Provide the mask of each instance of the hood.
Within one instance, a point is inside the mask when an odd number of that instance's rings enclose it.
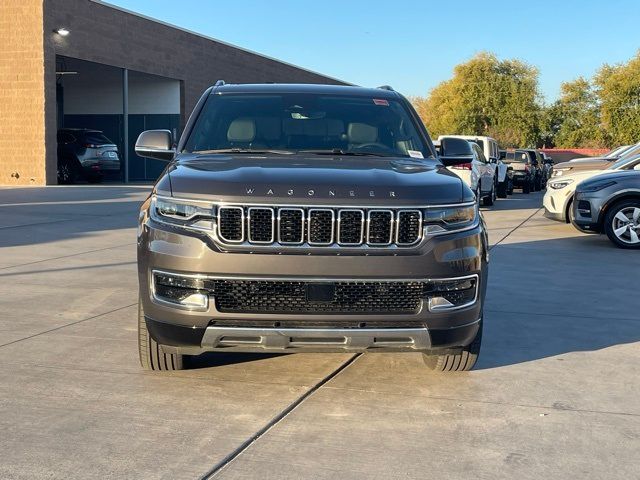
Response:
[[[613,161],[617,159],[617,157],[581,157],[573,159],[572,159],[567,162],[562,162],[565,163],[570,163],[574,164],[586,162],[597,161]]]
[[[625,180],[632,182],[637,182],[637,187],[640,188],[640,171],[636,170],[615,170],[611,171],[601,172],[599,174],[592,177],[585,183],[589,183],[593,181],[612,180],[620,181]]]
[[[167,170],[172,196],[233,203],[285,203],[292,204],[381,205],[394,206],[456,203],[473,199],[473,194],[459,178],[434,160],[416,160],[408,158],[357,156],[359,157],[308,155],[204,155],[182,154]]]
[[[611,165],[611,161],[603,158],[592,158],[588,160],[584,160],[564,162],[558,163],[553,166],[554,170],[562,170],[566,169],[575,170],[589,170],[602,169],[606,168]]]
[[[572,174],[568,174],[558,177],[553,177],[549,179],[549,183],[558,183],[562,182],[571,181],[576,185],[580,182],[591,177],[598,176],[602,174],[602,170],[581,170]]]

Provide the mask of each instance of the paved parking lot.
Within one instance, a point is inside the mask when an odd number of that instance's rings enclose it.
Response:
[[[486,212],[492,247],[484,342],[478,367],[473,372],[447,375],[428,373],[417,354],[316,354],[276,355],[216,354],[200,358],[192,370],[173,373],[143,373],[137,360],[136,325],[135,225],[137,209],[149,187],[78,186],[0,190],[0,478],[18,479],[155,478],[177,479],[214,478],[231,479],[270,478],[359,479],[456,478],[519,479],[560,478],[640,478],[640,321],[638,297],[640,255],[614,248],[605,237],[581,235],[571,227],[542,218],[540,194],[516,194]]]

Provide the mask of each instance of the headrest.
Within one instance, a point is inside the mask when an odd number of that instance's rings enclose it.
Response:
[[[350,144],[351,143],[359,144],[376,142],[378,139],[378,129],[375,127],[367,124],[361,123],[349,123],[347,133]]]
[[[228,129],[227,136],[228,141],[233,142],[251,142],[254,140],[256,131],[255,123],[252,119],[242,118],[238,118],[231,123]]]

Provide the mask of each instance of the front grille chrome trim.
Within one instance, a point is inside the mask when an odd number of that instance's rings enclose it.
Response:
[[[274,208],[270,207],[249,207],[247,210],[247,232],[248,230],[247,238],[249,243],[256,244],[261,244],[265,245],[268,244],[272,244],[275,240],[275,230],[276,226],[275,217],[275,212]],[[251,212],[257,210],[271,210],[271,238],[266,241],[252,240],[251,235]]]
[[[335,241],[335,227],[336,219],[335,210],[326,208],[310,208],[307,212],[308,216],[307,223],[307,238],[309,245],[316,246],[325,246],[332,245]],[[311,232],[312,212],[331,212],[331,237],[329,242],[314,242],[310,239],[312,238]]]
[[[422,211],[417,209],[398,209],[396,215],[396,220],[395,241],[396,245],[404,247],[415,245],[421,241],[423,237],[423,218]],[[418,232],[416,240],[412,242],[399,242],[400,226],[400,218],[403,213],[417,213],[418,217]]]
[[[364,236],[365,215],[364,210],[360,209],[338,209],[337,226],[336,243],[341,246],[358,246],[363,244]],[[358,242],[340,242],[341,231],[341,227],[342,215],[347,212],[355,212],[359,213],[361,218],[360,225],[360,234]]]
[[[397,228],[397,224],[393,210],[385,209],[371,209],[373,210],[368,210],[367,215],[366,241],[368,245],[373,245],[377,247],[382,247],[390,245],[393,243],[394,232]],[[390,221],[389,238],[387,242],[383,243],[372,243],[370,237],[371,215],[373,213],[390,213]]]
[[[218,207],[217,212],[217,233],[220,238],[226,242],[230,244],[241,244],[245,239],[245,212],[243,207],[237,206],[223,206]],[[231,240],[224,237],[222,233],[221,226],[221,220],[222,214],[220,213],[224,210],[240,210],[241,214],[241,236],[240,240]]]
[[[282,245],[301,245],[304,243],[305,231],[304,224],[305,226],[305,210],[302,208],[295,208],[288,207],[284,208],[278,208],[277,219],[278,238],[278,242]],[[301,225],[300,227],[301,231],[301,235],[300,240],[295,242],[291,242],[285,241],[281,239],[281,213],[285,211],[299,211],[301,214]]]

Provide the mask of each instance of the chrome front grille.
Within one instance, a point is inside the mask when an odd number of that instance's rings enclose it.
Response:
[[[371,247],[410,246],[417,244],[422,238],[422,211],[417,209],[346,208],[317,207],[220,206],[217,210],[217,235],[220,242],[229,244],[303,246]]]

